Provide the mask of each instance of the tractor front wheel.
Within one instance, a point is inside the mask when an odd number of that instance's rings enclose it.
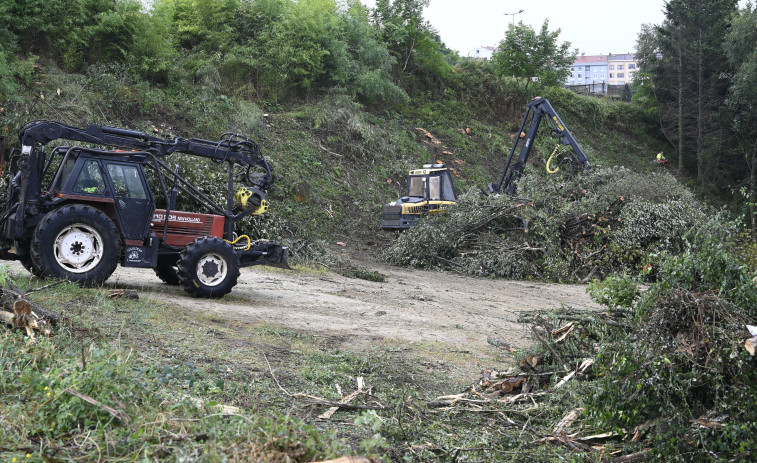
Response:
[[[18,259],[24,268],[35,276],[39,277],[43,276],[42,275],[41,271],[33,265],[32,257],[31,259],[30,239],[24,239],[19,241],[15,241],[14,245]]]
[[[177,264],[176,259],[165,259],[161,257],[158,257],[157,264],[154,270],[157,277],[166,284],[174,286],[178,286],[180,282],[178,275]]]
[[[196,239],[181,252],[177,265],[180,284],[186,291],[196,297],[219,298],[230,292],[235,285],[240,274],[240,269],[239,259],[232,246],[225,240],[215,237],[201,237]]]
[[[46,214],[36,228],[31,245],[31,254],[32,264],[44,277],[61,278],[86,285],[97,285],[103,283],[114,271],[119,261],[121,246],[119,233],[114,223],[102,211],[87,205],[75,204],[61,207]]]

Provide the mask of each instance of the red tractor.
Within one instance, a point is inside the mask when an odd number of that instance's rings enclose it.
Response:
[[[241,266],[268,265],[288,268],[286,247],[267,241],[253,241],[235,234],[235,224],[246,216],[264,213],[268,206],[265,193],[273,182],[272,169],[254,140],[235,134],[225,133],[219,141],[177,138],[170,140],[153,137],[137,131],[100,125],[90,125],[84,129],[50,121],[34,121],[19,130],[21,148],[15,150],[10,160],[11,172],[6,207],[0,218],[0,259],[18,259],[23,266],[37,276],[68,279],[86,285],[98,285],[107,280],[117,266],[152,268],[164,282],[181,286],[194,296],[218,298],[228,293],[236,285]],[[166,157],[173,153],[183,153],[210,159],[227,167],[228,179],[225,205],[219,204],[180,175],[178,165],[173,171],[166,163]],[[175,211],[178,192],[189,196],[203,207],[208,213]],[[155,209],[155,198],[145,175],[150,170],[159,187],[165,209]],[[87,145],[56,146],[49,150],[47,144],[60,138]],[[44,186],[43,179],[52,179]]]

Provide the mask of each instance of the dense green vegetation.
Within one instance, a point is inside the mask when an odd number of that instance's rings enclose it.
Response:
[[[46,445],[46,458],[75,459],[308,461],[354,452],[399,461],[517,459],[527,450],[535,460],[602,459],[612,451],[652,449],[647,456],[661,461],[750,460],[755,452],[754,359],[743,352],[744,323],[756,324],[754,215],[757,148],[754,123],[757,13],[751,4],[740,11],[732,0],[668,1],[666,23],[644,29],[638,42],[641,67],[632,102],[581,97],[558,87],[570,48],[545,24],[538,33],[523,23],[509,28],[492,63],[465,60],[448,49],[422,13],[429,0],[379,0],[371,11],[354,0],[155,0],[147,7],[135,0],[6,0],[0,3],[0,134],[17,147],[16,130],[30,119],[53,119],[79,126],[97,122],[161,135],[212,138],[231,130],[256,138],[275,168],[276,181],[270,193],[271,211],[244,224],[252,235],[291,244],[297,259],[364,278],[381,279],[380,274],[334,262],[323,243],[343,241],[351,248],[380,249],[397,264],[442,267],[471,274],[574,282],[595,279],[590,293],[608,309],[566,342],[561,358],[541,343],[548,369],[565,374],[586,356],[596,360],[595,375],[551,394],[537,413],[508,409],[518,421],[481,413],[429,412],[421,402],[452,391],[443,378],[408,379],[414,367],[380,349],[365,353],[344,353],[303,333],[257,326],[250,335],[262,351],[285,352],[272,366],[234,357],[239,351],[200,352],[208,332],[158,341],[162,323],[177,322],[177,313],[104,300],[101,292],[67,287],[55,295],[77,314],[71,331],[28,345],[20,333],[0,333],[0,458],[44,458],[34,451]],[[547,176],[543,169],[556,141],[539,136],[516,199],[480,197],[477,192],[499,174],[529,97],[546,96],[580,142],[596,169],[583,177]],[[438,159],[454,168],[457,193],[466,193],[456,209],[401,236],[377,235],[380,206],[400,195],[407,170]],[[385,411],[356,413],[347,426],[314,428],[273,379],[290,366],[297,372],[281,382],[311,395],[329,396],[335,378],[346,384],[357,373],[379,388]],[[577,426],[588,434],[613,430],[626,439],[609,442],[606,455],[531,444],[572,408],[585,407]],[[186,175],[211,195],[225,189],[225,175],[212,165],[175,157]],[[653,172],[652,157],[661,150],[677,153],[669,173]],[[118,406],[115,415],[79,401],[67,388]],[[559,312],[540,317],[536,323],[555,329],[575,315]],[[528,37],[543,44],[540,58],[523,67]],[[216,403],[239,405],[244,411],[231,419],[217,413]],[[690,423],[703,417],[722,425],[701,430]],[[183,320],[173,331],[191,330],[192,320]],[[424,130],[430,131],[441,144],[428,142]],[[228,336],[238,327],[218,326]]]

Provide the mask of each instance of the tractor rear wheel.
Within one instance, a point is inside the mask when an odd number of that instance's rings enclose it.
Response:
[[[240,269],[239,259],[232,246],[225,240],[215,237],[201,237],[196,239],[181,252],[177,265],[180,284],[186,291],[196,297],[219,298],[230,292],[235,285],[240,274]]]
[[[43,276],[55,278],[62,278],[85,285],[97,285],[103,283],[114,271],[118,263],[121,251],[121,243],[118,230],[113,222],[102,211],[87,205],[75,204],[61,207],[46,214],[36,228],[31,244],[31,253],[32,265],[38,269]]]

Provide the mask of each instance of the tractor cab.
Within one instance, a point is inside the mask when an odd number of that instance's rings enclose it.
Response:
[[[421,169],[411,170],[408,175],[406,195],[397,200],[383,206],[382,211],[381,227],[386,230],[402,230],[407,229],[415,225],[419,219],[427,215],[444,212],[450,204],[454,204],[456,200],[452,179],[448,168],[443,164],[427,164]]]

